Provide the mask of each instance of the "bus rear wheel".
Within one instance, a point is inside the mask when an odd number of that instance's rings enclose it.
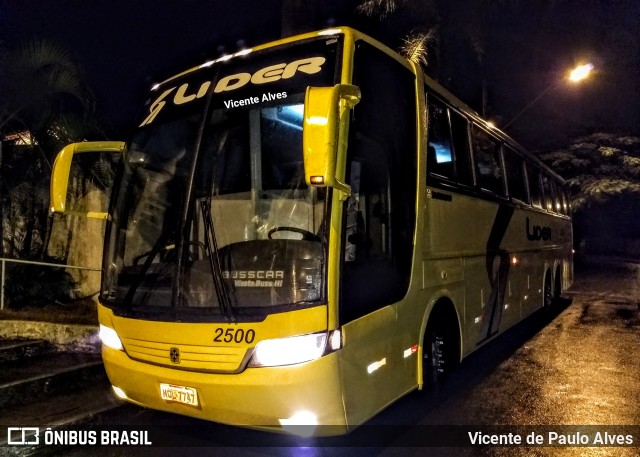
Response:
[[[543,293],[543,306],[546,311],[551,311],[553,307],[554,303],[554,293],[551,278],[551,273],[548,269],[544,277]]]

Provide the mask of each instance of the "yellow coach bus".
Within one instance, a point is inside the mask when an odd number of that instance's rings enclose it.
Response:
[[[91,151],[122,153],[108,213],[89,214],[107,219],[102,282],[98,310],[105,368],[116,395],[137,405],[229,424],[286,431],[294,425],[321,426],[314,433],[346,433],[413,389],[428,389],[464,357],[538,309],[549,306],[572,281],[571,218],[563,180],[401,56],[356,30],[341,28],[307,34],[252,48],[200,65],[153,87],[138,128],[129,142],[80,143],[67,146],[57,157],[52,180],[52,211],[64,213],[67,182],[73,154]]]

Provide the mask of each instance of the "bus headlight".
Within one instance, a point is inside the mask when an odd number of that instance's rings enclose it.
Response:
[[[111,348],[118,350],[124,350],[122,343],[116,331],[113,329],[100,324],[99,329],[99,337],[104,345]]]
[[[340,329],[335,331],[310,334],[277,339],[264,340],[258,343],[249,364],[250,367],[261,367],[291,365],[311,361],[336,350],[341,347],[341,340]]]

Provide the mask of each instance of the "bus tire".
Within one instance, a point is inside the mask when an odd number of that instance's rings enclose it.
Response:
[[[423,344],[423,384],[427,391],[432,390],[442,385],[448,376],[458,363],[459,359],[459,352],[458,348],[459,344],[457,332],[457,320],[453,311],[446,313],[443,307],[436,309],[430,318],[425,333]]]

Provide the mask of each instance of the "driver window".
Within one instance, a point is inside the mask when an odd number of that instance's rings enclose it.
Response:
[[[399,301],[406,293],[410,278],[415,220],[416,178],[416,136],[415,79],[413,74],[400,63],[365,43],[359,43],[355,56],[354,84],[359,85],[362,95],[361,102],[354,108],[350,132],[350,145],[348,151],[347,180],[352,188],[352,193],[345,205],[345,220],[343,236],[343,258],[341,300],[341,320],[347,322]]]

